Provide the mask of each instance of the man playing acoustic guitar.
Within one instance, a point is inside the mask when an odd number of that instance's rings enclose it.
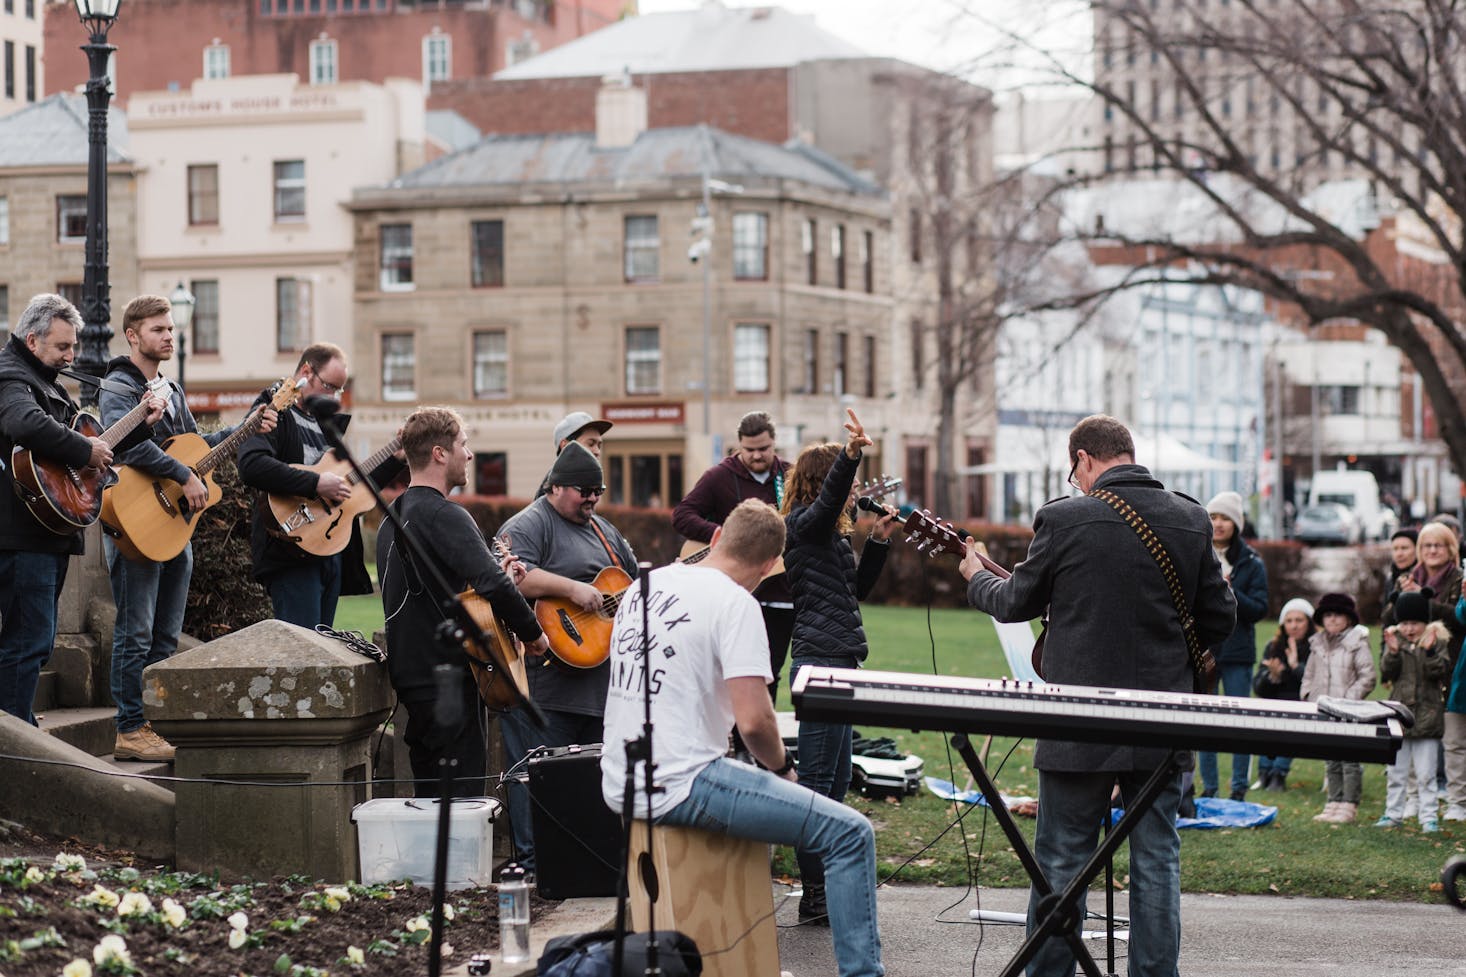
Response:
[[[396,542],[394,525],[384,521],[378,538],[377,557],[388,640],[389,678],[409,716],[403,742],[408,746],[417,797],[436,797],[439,793],[439,761],[445,758],[458,762],[453,796],[483,796],[486,765],[484,709],[463,651],[448,648],[432,637],[443,618],[442,595],[432,592],[427,576],[411,565]],[[465,485],[467,468],[473,458],[461,416],[446,407],[420,408],[406,419],[401,436],[411,476],[409,487],[392,505],[419,543],[427,548],[456,593],[469,588],[489,601],[496,616],[506,623],[532,653],[542,653],[549,647],[531,609],[494,557],[467,511],[446,498],[451,489]],[[461,720],[455,728],[440,728],[435,715],[434,667],[446,663],[460,672]]]
[[[33,514],[15,490],[12,450],[26,447],[39,458],[76,473],[95,471],[111,463],[114,451],[103,437],[88,437],[72,429],[80,409],[57,380],[58,373],[72,364],[83,322],[77,308],[59,295],[44,293],[32,298],[0,354],[0,475],[0,708],[35,725],[32,707],[42,667],[49,657],[55,640],[56,609],[71,555],[84,551],[83,528],[62,534],[50,529]],[[162,416],[163,401],[144,395],[150,405],[142,424],[115,444],[119,452],[148,437],[148,427]]]
[[[605,644],[576,665],[531,662],[529,669],[530,698],[544,711],[549,727],[541,731],[515,710],[506,713],[501,727],[510,761],[518,764],[536,747],[599,743],[608,684],[609,633],[616,602],[591,583],[606,570],[615,570],[623,585],[637,575],[637,562],[631,547],[610,522],[594,513],[595,507],[605,490],[601,465],[579,442],[569,442],[557,458],[547,478],[550,490],[504,523],[500,534],[509,538],[512,550],[529,570],[519,586],[525,597],[559,601],[565,624],[604,631]],[[509,806],[514,843],[519,863],[531,871],[534,863],[531,823],[531,800],[524,784],[509,782]]]
[[[170,560],[158,562],[143,557],[133,560],[124,555],[110,534],[104,534],[104,551],[117,613],[111,660],[111,694],[117,706],[114,758],[157,762],[173,760],[175,749],[143,720],[142,674],[145,667],[168,658],[178,646],[193,563],[191,542]],[[161,364],[174,356],[174,326],[169,299],[158,295],[141,295],[130,301],[123,312],[122,331],[130,347],[130,355],[114,357],[109,363],[99,401],[103,424],[112,425],[132,408],[149,383],[158,379]],[[183,486],[183,502],[195,513],[207,507],[209,489],[192,468],[166,453],[161,442],[176,435],[198,431],[180,384],[167,379],[168,397],[162,418],[152,428],[152,438],[116,455],[118,461],[160,480],[167,479]],[[257,425],[263,433],[274,429],[277,414],[267,404]],[[230,436],[232,428],[206,435],[203,440],[212,447]]]

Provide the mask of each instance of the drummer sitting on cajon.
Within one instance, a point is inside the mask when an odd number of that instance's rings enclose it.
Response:
[[[784,551],[784,521],[764,502],[748,499],[736,507],[713,538],[710,556],[696,565],[675,563],[650,572],[649,654],[643,656],[641,584],[634,585],[623,597],[611,640],[610,679],[601,762],[603,797],[612,810],[621,811],[626,778],[624,742],[639,737],[644,717],[644,687],[652,688],[653,758],[658,787],[653,809],[657,824],[700,828],[742,838],[801,847],[823,858],[827,879],[828,911],[840,977],[884,975],[876,919],[874,834],[867,818],[850,808],[798,785],[793,763],[783,748],[767,687],[771,679],[767,641],[760,610],[750,593]],[[725,757],[729,732],[735,722],[745,744],[767,771]],[[647,799],[638,788],[634,816],[647,817]],[[639,788],[645,771],[634,771]]]
[[[404,740],[408,748],[417,797],[437,797],[440,760],[457,761],[453,796],[484,796],[486,770],[485,715],[463,651],[432,638],[442,617],[441,596],[430,589],[423,574],[409,564],[395,542],[393,524],[384,521],[377,541],[378,573],[386,619],[389,677],[408,716]],[[549,647],[532,611],[500,563],[496,562],[467,510],[445,498],[450,489],[466,484],[466,468],[472,457],[461,416],[449,408],[427,407],[410,414],[400,433],[411,476],[409,488],[392,504],[417,541],[429,552],[456,593],[470,588],[489,601],[495,613],[525,644],[526,650],[544,653]],[[461,699],[460,722],[448,729],[435,722],[433,669],[440,664],[452,665],[461,675],[455,687]]]

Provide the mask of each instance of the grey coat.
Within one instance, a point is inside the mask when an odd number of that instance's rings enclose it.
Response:
[[[1040,508],[1034,523],[1035,534],[1027,555],[1007,581],[983,570],[973,575],[968,585],[968,603],[1002,621],[1027,621],[1048,612],[1048,631],[1042,659],[1048,683],[1191,692],[1193,679],[1180,623],[1162,573],[1136,533],[1106,502],[1084,496],[1059,499]],[[1236,604],[1211,546],[1211,522],[1204,508],[1190,498],[1167,491],[1144,467],[1126,464],[1103,472],[1093,487],[1109,489],[1129,503],[1158,535],[1175,565],[1203,648],[1217,644],[1234,630]],[[1078,772],[1151,770],[1165,759],[1165,749],[1038,739],[1034,765],[1042,770]]]

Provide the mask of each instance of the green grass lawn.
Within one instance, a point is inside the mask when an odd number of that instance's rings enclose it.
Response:
[[[1295,760],[1284,794],[1253,792],[1248,799],[1280,808],[1274,824],[1261,829],[1182,831],[1182,886],[1188,892],[1265,893],[1304,896],[1435,901],[1442,897],[1432,888],[1447,857],[1466,851],[1466,825],[1444,821],[1442,834],[1425,836],[1414,825],[1390,831],[1371,827],[1384,807],[1384,766],[1365,764],[1363,796],[1357,824],[1328,826],[1310,820],[1323,806],[1323,761]],[[999,828],[983,808],[968,808],[959,828],[954,806],[924,792],[900,802],[850,797],[851,804],[868,815],[876,827],[880,875],[902,881],[948,885],[1027,886],[1027,879]],[[863,607],[871,650],[869,668],[997,678],[1008,671],[989,618],[974,611]],[[969,776],[959,757],[948,752],[945,734],[858,727],[865,736],[891,736],[905,751],[923,758],[927,774],[965,786]],[[1032,741],[998,737],[992,743],[988,768],[1001,790],[1008,795],[1035,795],[1038,781],[1032,766]],[[377,597],[343,598],[336,625],[370,634],[382,627],[382,608]],[[1229,783],[1231,755],[1219,756],[1219,782]],[[1126,855],[1123,847],[1116,863],[1116,878],[1125,879]],[[1031,842],[1034,821],[1020,818],[1019,826]],[[783,869],[793,872],[792,852],[779,855]],[[781,687],[779,708],[789,709],[786,682]],[[1261,627],[1260,644],[1272,635],[1272,627]]]

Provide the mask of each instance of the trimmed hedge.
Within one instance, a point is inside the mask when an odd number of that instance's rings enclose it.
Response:
[[[250,518],[255,492],[240,483],[237,468],[230,462],[214,468],[213,477],[223,491],[221,500],[202,514],[193,537],[194,567],[187,600],[183,631],[203,641],[212,640],[272,616],[272,606],[265,589],[252,578],[250,544]]]

